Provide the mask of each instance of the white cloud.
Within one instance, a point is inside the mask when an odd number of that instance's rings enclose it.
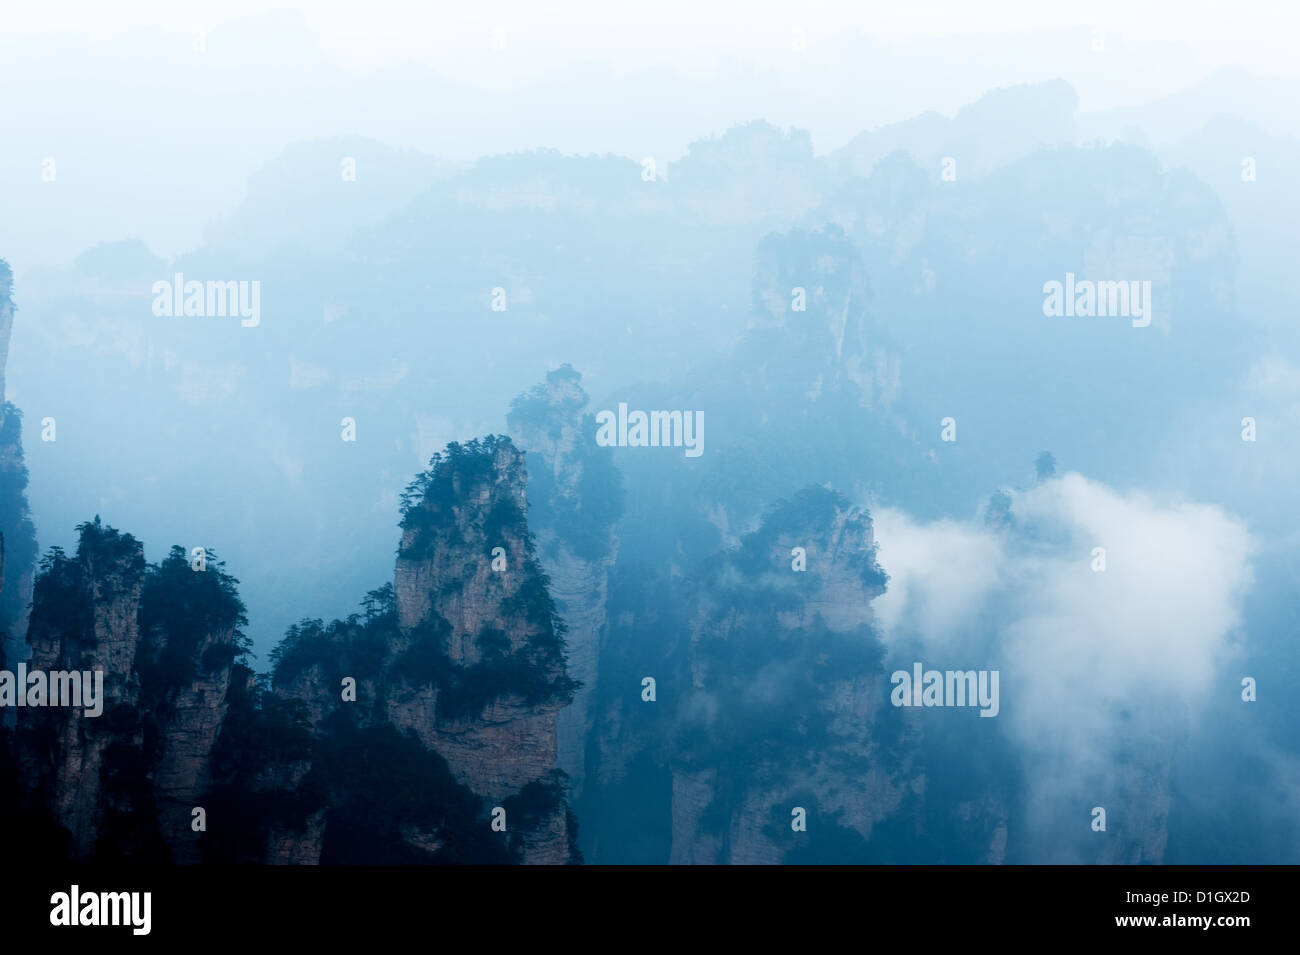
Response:
[[[941,651],[970,641],[981,613],[991,613],[1007,669],[1032,681],[1046,695],[1086,685],[1097,698],[1126,699],[1135,692],[1169,691],[1183,698],[1207,689],[1239,619],[1241,600],[1250,583],[1251,538],[1244,525],[1215,506],[1190,503],[1162,504],[1141,493],[1124,494],[1073,472],[1011,495],[1016,529],[1005,536],[975,520],[917,524],[898,511],[883,508],[874,515],[880,563],[891,576],[889,591],[876,602],[879,622],[887,643],[905,636],[918,638],[925,650]],[[1093,547],[1106,548],[1106,571],[1092,571]]]
[[[903,626],[905,618],[932,646],[941,647],[962,639],[974,611],[979,608],[997,582],[1005,562],[1002,540],[977,524],[947,520],[918,526],[900,511],[884,508],[873,512],[879,562],[891,577],[887,591],[872,604],[886,641]]]
[[[1251,586],[1254,543],[1245,525],[1216,506],[1158,501],[1142,493],[1123,493],[1073,472],[1011,495],[1015,528],[1002,533],[975,521],[918,525],[896,511],[882,510],[875,516],[880,563],[891,576],[891,592],[877,602],[878,621],[890,650],[935,668],[985,666],[1001,670],[1001,728],[1021,755],[1030,799],[1025,827],[1046,839],[1055,839],[1078,800],[1100,804],[1107,795],[1126,807],[1167,804],[1169,763],[1174,741],[1192,730],[1211,693],[1238,693],[1238,676],[1223,667],[1234,653],[1244,598]],[[1133,838],[1147,859],[1164,851],[1163,820],[1157,811]],[[1106,571],[1092,570],[1093,547],[1106,549]]]

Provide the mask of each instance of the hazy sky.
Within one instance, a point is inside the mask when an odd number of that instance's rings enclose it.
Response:
[[[386,0],[285,0],[279,3],[262,0],[133,0],[109,5],[95,0],[52,0],[41,4],[11,4],[0,24],[0,39],[68,29],[104,41],[136,29],[154,27],[173,33],[194,33],[271,9],[296,10],[318,35],[323,51],[338,62],[360,68],[373,68],[409,59],[424,60],[455,79],[489,86],[577,61],[606,58],[629,70],[651,65],[701,68],[728,56],[775,64],[790,60],[793,34],[801,30],[812,53],[818,41],[842,32],[859,32],[877,41],[899,43],[965,35],[1004,35],[1073,29],[1104,32],[1110,43],[1133,49],[1171,45],[1183,48],[1185,71],[1198,74],[1227,63],[1266,73],[1294,73],[1300,8],[1293,3],[1189,0],[1093,0],[1087,3],[1043,3],[1038,0],[1003,0],[994,4],[947,0],[899,3],[863,2],[856,0],[707,0],[656,0],[652,3],[610,3],[605,0],[572,0],[543,4],[522,0],[449,4]],[[1082,108],[1104,108],[1117,103],[1084,102]]]
[[[0,80],[9,109],[0,111],[0,249],[20,275],[33,264],[64,263],[96,243],[136,237],[167,257],[197,247],[206,225],[242,201],[250,177],[293,143],[349,136],[458,161],[536,148],[672,162],[692,143],[754,119],[807,130],[819,156],[841,148],[860,133],[935,111],[950,116],[995,88],[1064,79],[1078,95],[1079,136],[1100,139],[1142,121],[1104,111],[1155,102],[1190,89],[1192,106],[1161,108],[1167,127],[1143,127],[1155,144],[1187,136],[1219,112],[1234,112],[1278,134],[1294,135],[1300,5],[1204,2],[964,3],[771,2],[767,0],[663,0],[642,4],[572,0],[544,5],[514,0],[462,4],[328,0],[135,0],[109,5],[93,0],[56,0],[39,4],[11,4],[0,22]],[[1223,66],[1240,67],[1255,76],[1206,78]],[[43,177],[46,160],[57,161],[57,186]]]

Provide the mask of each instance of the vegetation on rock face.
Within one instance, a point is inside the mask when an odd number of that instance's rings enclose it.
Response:
[[[567,776],[562,770],[556,769],[546,778],[528,783],[517,794],[501,801],[512,826],[508,828],[511,850],[517,853],[522,851],[528,832],[538,829],[564,805],[566,792]],[[581,864],[582,856],[577,844],[577,820],[571,810],[566,809],[566,826],[568,833],[568,864]]]
[[[32,610],[28,639],[33,645],[60,646],[62,654],[61,664],[71,667],[80,666],[81,654],[95,648],[97,639],[94,631],[93,606],[94,599],[111,600],[129,593],[146,571],[142,548],[138,539],[103,524],[98,516],[92,521],[78,525],[79,542],[75,556],[70,558],[59,546],[52,547],[39,561],[33,589]]]
[[[615,465],[611,449],[595,447],[594,442],[583,441],[579,446],[585,451],[575,494],[555,493],[553,476],[548,469],[539,468],[533,483],[533,493],[536,499],[534,518],[539,525],[553,527],[558,538],[568,544],[575,555],[587,561],[595,561],[606,557],[611,544],[610,531],[624,511],[624,493],[621,474]],[[581,431],[584,436],[593,435],[597,429],[594,415],[586,414],[582,420]]]
[[[93,642],[93,611],[89,597],[84,588],[80,564],[56,546],[40,559],[34,589],[28,639],[33,644],[58,644],[64,648],[61,663],[71,667],[80,666],[80,655],[69,653],[69,649]]]
[[[87,567],[109,574],[114,574],[118,571],[127,576],[142,573],[145,568],[142,545],[135,537],[103,524],[97,514],[93,521],[80,524],[76,527],[79,537],[76,559]],[[114,592],[106,591],[105,596],[115,596]]]
[[[31,520],[25,494],[28,483],[28,474],[23,458],[21,439],[22,416],[19,410],[6,401],[0,409],[0,544],[3,548],[4,586],[0,594],[0,663],[3,659],[3,643],[23,614],[23,593],[17,585],[25,572],[33,566],[37,555],[37,545],[34,526]]]
[[[834,766],[843,778],[864,777],[880,756],[865,751],[860,719],[845,719],[843,698],[862,695],[881,678],[886,650],[870,625],[833,628],[819,613],[807,614],[807,599],[827,586],[822,572],[811,562],[806,571],[792,571],[790,549],[800,545],[824,555],[839,524],[850,535],[869,535],[869,518],[832,490],[814,486],[773,507],[758,530],[742,539],[740,546],[709,561],[694,585],[698,621],[690,653],[691,678],[707,689],[683,708],[672,759],[685,772],[712,772],[712,799],[698,820],[704,831],[724,837],[749,799],[782,789],[793,779],[807,778],[814,766]],[[848,570],[861,582],[862,592],[843,599],[866,600],[883,591],[888,579],[875,561],[875,547],[854,548],[852,536],[833,557],[839,568]],[[783,829],[772,829],[776,836],[789,831],[788,807]],[[797,625],[780,615],[793,614]]]
[[[471,665],[456,664],[447,653],[446,642],[452,626],[438,614],[403,633],[399,631],[392,604],[380,603],[365,616],[356,614],[325,624],[320,620],[304,620],[290,628],[281,644],[271,654],[274,686],[288,688],[297,677],[313,667],[319,669],[321,685],[338,686],[343,677],[376,681],[388,687],[429,685],[438,688],[437,717],[446,721],[473,717],[496,698],[515,697],[528,706],[568,701],[578,684],[563,673],[562,625],[548,616],[552,611],[544,579],[538,576],[512,600],[505,613],[530,623],[551,621],[550,626],[536,626],[524,644],[512,652],[507,634],[487,627],[476,638],[484,658]],[[370,593],[391,600],[391,585]]]
[[[29,476],[24,460],[22,444],[22,415],[19,409],[4,399],[4,355],[0,354],[0,666],[5,666],[6,644],[21,639],[18,627],[23,616],[27,596],[20,584],[33,567],[38,552],[34,528],[26,497]],[[12,300],[12,271],[5,259],[0,259],[0,311],[14,312]],[[8,330],[0,344],[0,353],[8,348]]]
[[[450,564],[481,560],[486,540],[502,541],[525,556],[509,595],[498,591],[495,615],[475,636],[480,658],[473,665],[454,664],[447,651],[452,626],[435,611],[418,627],[400,629],[394,584],[368,591],[360,611],[342,620],[305,619],[292,626],[271,655],[272,672],[257,677],[250,666],[245,611],[236,580],[210,548],[200,570],[177,545],[156,565],[145,564],[141,543],[98,519],[80,525],[75,557],[55,547],[41,560],[34,590],[31,638],[62,650],[61,666],[80,667],[95,649],[96,603],[140,593],[134,609],[139,635],[131,673],[112,675],[138,687],[138,700],[108,706],[102,719],[83,725],[82,732],[105,741],[93,859],[167,862],[171,840],[162,831],[155,775],[176,717],[195,702],[184,691],[205,681],[225,689],[225,717],[211,755],[211,784],[200,798],[210,817],[223,820],[218,835],[200,837],[204,861],[266,862],[269,847],[323,830],[320,861],[327,863],[507,862],[520,860],[528,827],[563,807],[564,787],[559,778],[528,786],[509,803],[516,816],[509,840],[491,831],[484,800],[456,780],[443,757],[388,721],[387,697],[423,684],[437,687],[436,719],[470,719],[492,701],[506,696],[525,707],[568,701],[577,685],[564,672],[564,627],[550,597],[517,496],[522,494],[522,459],[505,438],[449,446],[408,489],[402,522],[426,550],[445,545]],[[0,807],[24,805],[17,764],[8,745],[0,746]],[[42,759],[58,758],[57,726],[34,726],[26,739]],[[329,705],[345,676],[370,685],[361,706]],[[39,798],[28,828],[49,834],[62,831]],[[502,489],[485,509],[479,491],[499,484]],[[576,858],[575,825],[569,813],[571,857]],[[312,706],[325,702],[325,710],[312,726]],[[517,474],[503,452],[515,454]]]
[[[552,439],[558,439],[565,421],[581,413],[586,406],[587,396],[580,386],[581,374],[567,363],[547,374],[545,382],[537,385],[513,399],[508,417],[526,425],[543,427]],[[557,400],[556,392],[563,392]]]
[[[867,626],[843,632],[830,629],[819,616],[807,627],[784,629],[761,613],[744,616],[724,633],[700,639],[695,646],[694,664],[709,686],[712,702],[709,720],[687,722],[681,738],[680,757],[682,764],[717,767],[725,774],[745,774],[766,763],[787,761],[791,752],[810,754],[833,748],[834,708],[828,704],[835,685],[876,679],[880,674],[885,651],[877,635]]]
[[[262,790],[258,799],[276,801],[265,809],[287,831],[303,831],[313,813],[323,813],[324,837],[322,862],[499,862],[514,859],[522,845],[491,838],[480,798],[454,781],[443,758],[387,721],[387,705],[407,687],[436,687],[435,720],[471,719],[493,701],[504,697],[526,706],[568,701],[577,685],[564,674],[564,627],[551,600],[524,515],[514,496],[522,490],[523,470],[513,471],[510,455],[523,462],[507,438],[492,437],[449,446],[405,489],[401,525],[407,533],[400,560],[434,559],[446,579],[431,581],[436,603],[422,622],[410,628],[399,627],[395,587],[388,583],[367,593],[360,612],[342,620],[305,619],[292,626],[271,654],[272,671],[256,701],[246,697],[232,702],[232,727],[223,738],[222,798],[234,798],[242,786],[259,789],[249,771],[275,754],[258,753],[253,737],[284,741],[286,755],[278,758],[286,776],[294,763],[309,768],[290,796]],[[495,619],[523,638],[518,644],[497,624],[486,624],[474,637],[480,659],[466,666],[448,654],[453,627],[437,610],[437,600],[467,586],[477,575],[475,564],[502,543],[525,556],[512,594],[498,596]],[[304,692],[327,706],[322,720],[311,733],[286,710],[277,716],[272,703]],[[348,676],[356,680],[366,698],[356,708],[326,702]],[[528,790],[518,807],[529,819],[545,794]],[[307,731],[306,754],[287,743]],[[488,582],[489,601],[497,584]]]
[[[204,802],[212,817],[227,820],[220,833],[205,833],[202,841],[204,861],[223,863],[263,863],[273,831],[302,830],[309,816],[325,804],[325,794],[314,785],[290,784],[294,768],[306,765],[313,752],[313,736],[302,702],[283,698],[270,691],[269,676],[257,677],[245,664],[235,664],[227,696],[227,714],[213,755],[212,786]]]
[[[490,436],[463,444],[451,443],[444,453],[433,455],[429,469],[416,477],[404,492],[401,527],[414,534],[398,556],[414,561],[429,556],[440,543],[465,555],[465,573],[441,583],[447,592],[454,592],[474,576],[476,554],[490,554],[491,548],[508,542],[522,547],[523,561],[512,573],[523,575],[514,592],[500,601],[499,612],[527,637],[513,649],[504,634],[475,634],[484,658],[467,666],[454,661],[446,654],[445,643],[452,627],[434,611],[430,619],[410,633],[410,645],[400,659],[400,672],[413,683],[438,686],[438,718],[459,719],[475,715],[496,698],[519,697],[526,706],[569,703],[579,685],[565,673],[565,627],[549,591],[549,581],[538,563],[534,538],[510,488],[492,491],[500,483],[525,480],[522,468],[516,473],[508,463],[503,474],[498,471],[501,455],[521,457],[508,437]],[[494,496],[485,513],[468,503],[485,490]]]
[[[474,716],[495,700],[505,697],[518,697],[526,707],[570,701],[577,684],[568,677],[549,678],[539,675],[527,659],[509,658],[495,661],[485,661],[466,667],[451,667],[441,681],[437,708],[440,719],[458,720]]]
[[[459,512],[466,510],[466,490],[491,482],[498,452],[515,450],[508,437],[490,435],[462,444],[453,441],[445,450],[432,456],[428,469],[420,473],[407,485],[401,496],[401,526],[404,531],[415,531],[414,539],[401,550],[401,557],[420,558],[436,540],[436,533],[455,527]],[[498,502],[501,511],[494,511],[489,518],[497,532],[526,532],[526,519],[517,507],[512,509]]]
[[[605,558],[611,546],[611,529],[624,511],[624,491],[621,473],[614,464],[612,449],[597,446],[593,439],[596,430],[595,415],[583,413],[588,398],[580,387],[581,375],[567,364],[547,374],[547,380],[515,398],[507,419],[512,432],[522,434],[543,434],[552,442],[560,441],[565,425],[577,424],[579,437],[563,463],[576,474],[576,487],[558,488],[554,471],[535,450],[528,451],[530,523],[537,528],[548,528],[580,558],[591,562]]]
[[[322,620],[305,618],[289,628],[283,640],[270,653],[273,681],[278,686],[287,685],[311,666],[318,666],[335,685],[343,676],[351,676],[359,680],[378,678],[397,633],[397,619],[392,584],[368,592],[362,613],[325,624]]]
[[[358,728],[342,710],[328,721],[323,735],[317,744],[313,771],[332,795],[321,859],[322,864],[463,863],[491,864],[514,861],[500,838],[491,831],[483,802],[469,789],[455,781],[443,757],[422,745],[413,733],[400,733],[391,725]],[[430,844],[422,849],[409,838],[412,833],[429,833]]]
[[[122,608],[135,615],[139,636],[131,671],[104,674],[113,691],[101,717],[81,723],[80,732],[91,746],[96,741],[107,741],[99,771],[100,800],[92,859],[157,863],[170,860],[169,844],[160,829],[154,779],[175,712],[176,694],[199,679],[224,679],[231,666],[248,651],[248,642],[240,628],[247,622],[235,579],[224,572],[224,563],[209,549],[205,570],[193,570],[183,548],[176,545],[159,565],[146,565],[140,541],[107,525],[99,517],[78,526],[78,546],[74,557],[55,547],[41,559],[34,589],[29,639],[34,646],[57,650],[59,668],[82,669],[100,663],[95,607],[99,603],[133,597],[138,586],[139,600]],[[21,746],[47,760],[58,751],[57,710],[28,721]],[[120,697],[134,683],[139,697],[128,702]]]
[[[799,491],[787,500],[782,500],[769,510],[760,528],[742,539],[741,546],[734,558],[735,565],[750,575],[774,567],[774,559],[779,559],[784,569],[789,553],[775,554],[776,541],[783,537],[802,537],[808,540],[824,539],[838,515],[848,513],[852,505],[842,494],[824,487],[808,487]],[[854,570],[865,587],[883,593],[888,583],[888,576],[876,561],[876,549],[874,545],[869,549],[844,554],[837,558]],[[869,522],[867,515],[863,513],[849,519]]]
[[[240,628],[247,624],[245,609],[237,590],[238,581],[224,571],[225,565],[211,548],[206,550],[206,569],[195,571],[181,546],[175,545],[164,560],[148,569],[142,589],[139,618],[142,646],[137,665],[145,694],[161,699],[168,691],[209,673],[229,667],[250,650],[251,644]],[[218,637],[202,654],[197,654],[200,644]]]
[[[26,497],[28,475],[22,451],[22,413],[0,393],[0,575],[0,668],[13,665],[6,657],[5,643],[20,637],[14,631],[24,612],[25,594],[19,585],[27,571],[34,571],[38,548]],[[67,851],[69,836],[66,830],[54,823],[47,812],[24,796],[24,772],[15,753],[14,734],[0,723],[0,819],[5,819],[8,847],[14,858],[61,858]],[[0,258],[0,308],[11,307],[12,273],[6,261]],[[76,618],[86,608],[77,600],[68,607],[69,617],[54,625],[82,628],[85,622]],[[60,609],[53,586],[41,596],[46,609]],[[4,371],[0,365],[0,382]]]
[[[517,694],[529,705],[552,699],[556,692],[567,692],[567,681],[548,677],[545,668],[532,665],[526,652],[511,655],[506,634],[486,628],[478,637],[485,659],[469,667],[453,665],[444,648],[451,626],[439,615],[403,633],[398,629],[392,585],[369,591],[361,613],[327,624],[307,619],[292,627],[272,654],[273,671],[255,706],[249,698],[233,700],[230,725],[223,737],[223,783],[216,798],[232,802],[251,788],[271,823],[248,816],[247,823],[264,831],[273,823],[287,830],[302,830],[312,812],[325,811],[322,863],[493,863],[513,861],[520,846],[492,838],[481,800],[453,779],[443,758],[381,719],[382,699],[356,712],[371,715],[357,719],[349,707],[337,707],[312,734],[281,697],[267,690],[272,684],[287,692],[295,679],[314,668],[319,671],[319,686],[336,688],[344,676],[372,682],[381,698],[397,686],[429,684],[438,687],[437,717],[450,719],[471,717],[498,696]],[[290,766],[297,761],[311,769],[291,793],[258,790],[256,768],[268,764]],[[275,747],[273,753],[263,749],[263,739]],[[520,807],[536,809],[533,799]]]

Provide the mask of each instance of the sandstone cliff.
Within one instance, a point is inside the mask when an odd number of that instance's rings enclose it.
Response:
[[[853,852],[870,840],[874,825],[897,810],[915,772],[906,759],[897,760],[893,744],[898,731],[881,718],[883,650],[872,628],[871,601],[884,592],[886,577],[877,564],[870,517],[831,491],[811,487],[774,509],[757,532],[744,538],[740,547],[711,561],[692,587],[687,687],[679,705],[680,735],[672,763],[672,863],[779,863],[785,861],[867,861]],[[793,831],[791,823],[797,809],[807,814],[807,832]]]
[[[12,663],[24,657],[23,638],[25,634],[36,552],[35,532],[30,518],[26,497],[27,476],[22,447],[22,418],[18,410],[6,400],[5,372],[15,309],[12,299],[12,274],[6,262],[0,258],[0,556],[0,564],[0,667],[7,660]]]
[[[503,437],[449,446],[406,490],[395,581],[368,594],[362,613],[340,621],[303,620],[273,653],[274,670],[265,688],[244,682],[232,707],[237,722],[223,742],[224,779],[216,803],[229,806],[250,792],[264,807],[251,857],[268,862],[457,861],[561,864],[576,860],[576,822],[566,802],[564,774],[556,769],[557,712],[571,700],[575,685],[565,671],[564,627],[555,611],[526,521],[525,456]],[[241,762],[229,754],[269,741],[272,749]]]
[[[176,546],[165,559],[146,576],[138,615],[141,641],[134,661],[142,683],[140,697],[152,786],[160,828],[176,862],[197,862],[200,858],[200,837],[193,828],[193,811],[210,788],[214,748],[225,719],[234,663],[248,647],[240,628],[245,624],[244,608],[235,591],[236,581],[224,572],[223,565],[209,549],[199,564]]]
[[[70,558],[57,549],[42,561],[28,634],[31,669],[104,671],[104,714],[88,718],[80,708],[27,708],[18,719],[18,744],[27,784],[33,787],[35,799],[70,833],[70,851],[74,859],[91,857],[102,830],[106,808],[104,789],[108,751],[115,746],[118,753],[139,749],[144,741],[138,720],[130,718],[138,701],[139,681],[133,665],[140,638],[137,617],[145,570],[143,548],[138,540],[96,523],[83,525],[77,554]]]
[[[505,800],[532,785],[554,795],[558,712],[573,698],[574,682],[565,671],[564,626],[556,612],[527,524],[525,456],[506,439],[489,439],[476,447],[450,448],[408,498],[396,571],[395,592],[399,627],[406,633],[437,634],[440,671],[433,686],[403,674],[405,692],[415,701],[430,687],[429,706],[389,705],[393,724],[414,729],[421,740],[445,758],[458,780],[489,800]],[[523,857],[526,862],[563,863],[570,855],[570,826],[562,797],[541,808],[523,835]]]
[[[581,376],[567,364],[547,375],[546,381],[514,401],[507,423],[516,443],[527,452],[530,504],[529,525],[537,541],[538,558],[567,631],[568,673],[581,684],[572,703],[558,713],[558,766],[569,776],[571,799],[580,803],[586,776],[586,751],[593,724],[593,708],[598,675],[598,660],[607,635],[608,576],[618,554],[614,525],[622,510],[622,483],[609,449],[594,445],[595,417],[586,412],[588,397],[581,387]]]
[[[18,722],[18,749],[31,799],[70,833],[69,851],[72,858],[137,858],[154,861],[197,861],[198,838],[191,829],[191,812],[207,788],[212,748],[221,725],[232,662],[241,649],[242,606],[214,554],[202,573],[193,569],[179,547],[161,565],[146,567],[141,542],[97,520],[81,526],[77,553],[70,557],[56,549],[41,562],[28,636],[31,670],[103,671],[103,713],[90,717],[79,707],[24,708]]]
[[[303,620],[272,654],[273,673],[257,677],[247,664],[244,609],[233,580],[210,548],[195,556],[175,546],[162,562],[146,565],[141,542],[96,520],[80,526],[75,556],[56,548],[40,563],[28,636],[31,670],[102,671],[105,704],[99,717],[65,705],[21,709],[14,741],[0,737],[0,803],[64,840],[70,859],[302,863],[511,862],[559,864],[578,861],[575,818],[566,801],[565,773],[556,769],[556,715],[577,689],[565,670],[564,633],[527,527],[524,454],[503,437],[448,447],[406,491],[395,583],[368,593],[361,613],[340,621]]]

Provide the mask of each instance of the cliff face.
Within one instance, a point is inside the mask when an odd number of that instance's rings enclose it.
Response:
[[[393,853],[407,861],[463,860],[561,864],[575,859],[575,823],[566,803],[563,774],[556,772],[557,712],[572,699],[574,684],[565,671],[564,629],[551,601],[526,523],[525,456],[505,438],[448,447],[407,490],[394,583],[369,594],[364,615],[330,623],[302,621],[276,652],[270,696],[296,712],[312,737],[307,758],[276,758],[253,784],[262,794],[293,791],[301,804],[266,833],[266,858],[271,861],[359,861],[348,838],[354,808],[362,798],[343,762],[350,747],[359,740],[403,751],[427,781],[420,800],[392,805],[385,822]],[[491,828],[494,810],[504,809],[504,834]],[[387,777],[398,768],[387,764],[375,768]]]
[[[525,456],[506,439],[464,452],[452,452],[432,470],[422,498],[406,511],[396,570],[395,593],[399,628],[405,633],[439,636],[437,649],[443,670],[433,690],[406,682],[405,698],[390,703],[389,714],[396,726],[413,729],[422,741],[445,758],[457,779],[488,800],[504,801],[530,785],[554,787],[558,712],[572,699],[573,683],[566,673],[563,625],[556,613],[526,524]],[[562,799],[532,820],[524,839],[524,862],[563,863],[569,856],[569,828]]]
[[[814,481],[836,487],[855,501],[880,496],[885,476],[900,474],[903,488],[916,488],[922,450],[912,436],[916,427],[902,415],[903,351],[896,343],[897,332],[874,301],[863,259],[854,242],[836,225],[822,228],[769,234],[756,247],[748,329],[708,376],[692,376],[679,382],[628,389],[629,407],[704,410],[709,421],[707,447],[699,458],[687,461],[667,455],[618,453],[628,485],[629,514],[620,523],[620,537],[644,560],[683,575],[716,551],[736,546],[743,535],[757,528],[771,503]]]
[[[36,586],[29,635],[29,671],[100,671],[103,675],[103,713],[89,717],[82,706],[23,709],[18,724],[18,749],[31,799],[70,833],[69,852],[75,860],[96,857],[197,861],[199,844],[191,829],[191,812],[207,788],[212,748],[223,718],[232,662],[240,649],[242,610],[229,579],[215,562],[200,573],[192,569],[179,547],[159,566],[146,567],[141,542],[96,521],[81,526],[77,554],[71,558],[56,549],[43,562]]]
[[[25,654],[22,642],[26,629],[28,608],[32,594],[32,578],[36,553],[35,531],[30,518],[26,497],[27,474],[22,451],[21,414],[5,398],[5,370],[15,309],[12,299],[12,274],[6,262],[0,258],[0,667],[6,661],[15,662]]]
[[[529,524],[535,535],[540,565],[550,581],[550,590],[567,630],[568,672],[580,685],[571,704],[558,715],[558,765],[569,777],[571,798],[580,802],[586,778],[586,751],[593,724],[593,711],[598,675],[598,660],[609,628],[606,611],[610,571],[618,554],[614,524],[622,510],[622,483],[609,449],[594,446],[595,417],[586,413],[588,397],[581,387],[581,376],[568,365],[548,374],[545,382],[515,400],[507,423],[519,446],[527,450],[531,505]]]
[[[0,401],[5,397],[5,371],[12,328],[14,308],[12,300],[12,272],[7,262],[0,258]]]
[[[102,714],[86,715],[88,705],[21,708],[13,745],[0,738],[0,802],[64,839],[70,859],[300,863],[513,862],[557,864],[578,861],[575,819],[566,802],[564,774],[556,770],[556,718],[576,687],[565,671],[564,634],[527,528],[524,455],[503,438],[447,448],[406,491],[396,582],[367,594],[363,613],[330,624],[308,619],[293,627],[272,656],[274,673],[258,678],[245,663],[244,611],[235,584],[211,549],[194,558],[177,546],[158,565],[145,565],[141,542],[96,521],[82,525],[74,557],[55,549],[40,564],[29,631],[29,671],[89,671],[103,674]]]
[[[868,310],[869,288],[861,258],[848,237],[833,225],[817,232],[796,231],[768,236],[757,246],[750,327],[734,353],[736,373],[751,388],[780,394],[797,405],[817,401],[824,395],[842,394],[845,401],[867,411],[887,409],[898,400],[901,388],[901,358],[883,345],[885,331]],[[780,368],[772,366],[771,355],[781,355]]]
[[[103,670],[104,714],[91,718],[80,708],[25,709],[18,722],[18,744],[27,782],[33,786],[35,798],[70,835],[70,852],[75,859],[90,858],[103,828],[105,809],[104,780],[108,748],[139,749],[144,741],[136,720],[119,721],[116,714],[129,712],[138,701],[139,681],[133,666],[139,639],[137,616],[145,569],[142,544],[134,538],[95,524],[84,526],[76,557],[69,558],[57,551],[44,561],[36,586],[28,639],[30,650],[29,668],[43,670]]]
[[[812,487],[777,507],[740,547],[713,560],[692,589],[688,661],[689,686],[679,707],[680,735],[672,765],[672,863],[778,863],[786,861],[868,861],[860,853],[877,823],[897,810],[915,772],[893,752],[898,730],[882,718],[883,650],[872,629],[870,602],[884,591],[886,577],[876,564],[870,517],[832,492]],[[807,832],[792,829],[796,809],[806,813]]]
[[[142,711],[152,787],[160,827],[176,861],[190,863],[200,860],[200,838],[193,828],[193,810],[200,805],[211,784],[214,747],[225,720],[234,664],[247,645],[240,628],[247,621],[233,581],[210,549],[200,563],[192,562],[180,547],[174,547],[167,558],[146,576],[138,616],[141,640],[135,660],[141,683],[140,706]]]

